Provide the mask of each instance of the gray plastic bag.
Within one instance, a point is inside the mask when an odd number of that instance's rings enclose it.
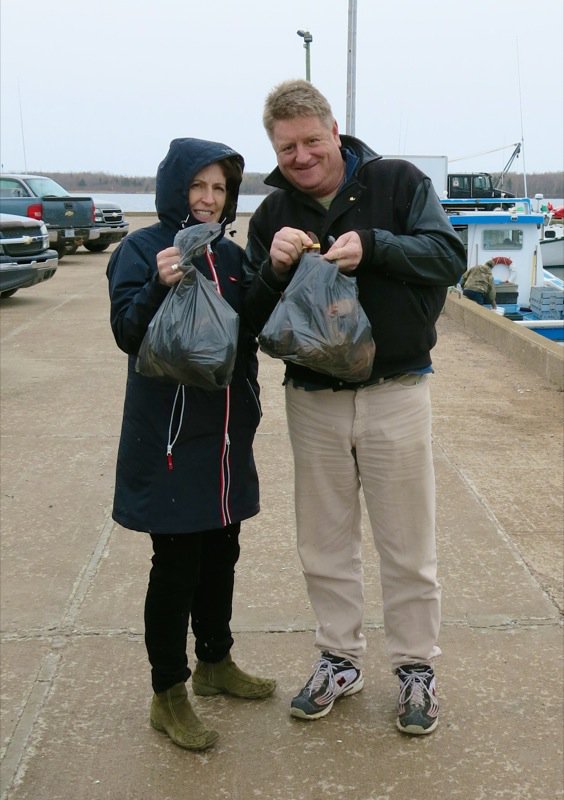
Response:
[[[180,267],[185,273],[183,277],[169,292],[149,325],[139,351],[136,366],[137,372],[150,377],[165,377],[186,385],[208,390],[226,389],[231,380],[236,359],[239,328],[239,316],[217,291],[213,283],[202,275],[192,263],[193,257],[203,253],[208,243],[218,236],[222,227],[214,222],[191,227],[179,232],[175,238],[174,243],[181,253]]]
[[[258,338],[261,350],[274,358],[280,358],[338,378],[348,382],[361,382],[368,379],[372,371],[375,349],[370,323],[358,300],[358,290],[355,279],[342,274],[335,265],[317,254],[308,252],[303,255],[294,276],[265,325]]]

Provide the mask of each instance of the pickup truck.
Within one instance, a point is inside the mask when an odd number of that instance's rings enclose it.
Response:
[[[98,253],[103,251],[108,248],[110,244],[120,242],[128,233],[129,227],[129,223],[124,220],[123,213],[119,205],[109,203],[95,201],[95,228],[99,234],[98,238],[89,240],[84,242],[84,247],[91,252]]]
[[[515,159],[519,156],[523,144],[519,142],[512,145],[514,149],[509,159],[495,180],[491,174],[486,172],[448,173],[447,178],[447,184],[446,199],[442,205],[448,205],[448,212],[469,209],[491,211],[498,207],[505,211],[514,205],[515,195],[503,189],[503,181]],[[460,208],[456,206],[455,200],[461,201]]]
[[[92,198],[72,196],[61,186],[49,177],[23,174],[1,174],[0,179],[0,212],[25,216],[45,222],[49,233],[49,241],[52,248],[56,250],[60,259],[63,255],[75,253],[79,246],[100,236],[99,230],[95,226],[95,206]]]
[[[0,299],[10,297],[19,289],[29,287],[53,277],[57,269],[58,259],[56,251],[49,248],[49,238],[46,226],[42,221],[20,216],[0,213]]]
[[[448,198],[456,199],[465,198],[515,198],[513,194],[497,187],[494,183],[492,175],[485,172],[479,172],[477,173],[448,173],[448,179],[447,192]]]

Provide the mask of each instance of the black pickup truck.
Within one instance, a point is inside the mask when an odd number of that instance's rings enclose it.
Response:
[[[89,241],[99,238],[100,234],[95,225],[95,208],[93,198],[72,196],[61,186],[49,177],[23,174],[1,174],[0,179],[0,212],[25,216],[44,221],[48,229],[50,246],[58,252],[59,258],[66,254],[74,254],[79,246]]]

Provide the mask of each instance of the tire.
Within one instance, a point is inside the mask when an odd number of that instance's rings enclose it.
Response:
[[[13,290],[8,290],[1,292],[0,293],[0,299],[3,299],[8,298],[14,295],[18,290],[16,289],[11,289]]]
[[[85,242],[83,246],[89,251],[95,253],[103,252],[109,245],[109,243],[99,242],[94,241],[92,242]]]

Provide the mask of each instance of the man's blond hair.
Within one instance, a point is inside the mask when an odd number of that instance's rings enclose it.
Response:
[[[272,140],[274,125],[278,120],[290,120],[299,117],[318,117],[325,126],[330,128],[335,120],[330,104],[321,92],[308,81],[302,79],[286,80],[274,88],[266,98],[263,116],[263,124],[270,139]]]

